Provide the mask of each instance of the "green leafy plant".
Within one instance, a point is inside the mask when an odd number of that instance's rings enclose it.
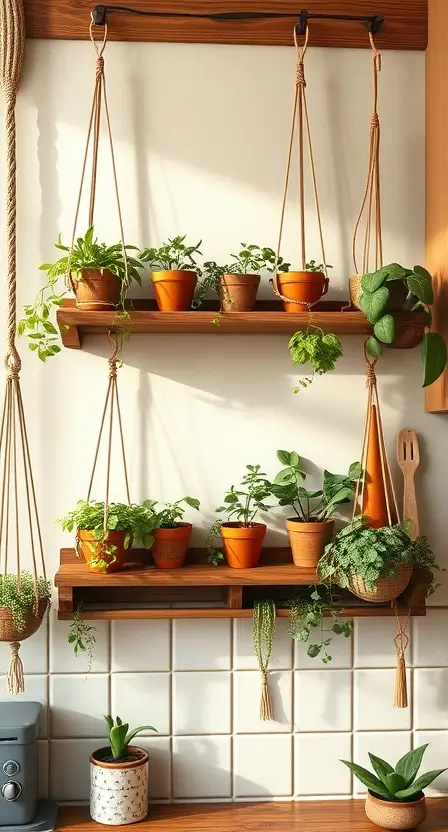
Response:
[[[242,490],[237,490],[233,484],[224,497],[224,504],[216,509],[217,513],[226,514],[228,521],[235,520],[243,526],[248,527],[253,524],[256,516],[262,511],[266,511],[271,507],[265,503],[270,494],[270,484],[263,472],[260,465],[246,465],[247,473],[242,477],[241,486]],[[219,518],[212,526],[207,539],[207,547],[210,553],[209,562],[216,565],[225,558],[222,553],[215,550],[214,543],[219,531],[222,522]]]
[[[169,239],[159,248],[146,248],[140,251],[138,256],[140,261],[147,264],[151,270],[196,270],[196,256],[201,254],[200,250],[202,239],[195,245],[185,245],[186,235]]]
[[[140,726],[129,731],[129,723],[123,723],[118,715],[115,720],[109,715],[104,715],[108,731],[108,735],[111,752],[115,761],[120,761],[127,757],[129,753],[129,746],[134,738],[143,732],[148,730],[157,732],[157,729],[150,725]]]
[[[361,474],[361,465],[357,462],[351,464],[347,475],[334,475],[325,469],[323,477],[323,486],[321,490],[309,491],[302,486],[302,482],[306,479],[306,474],[302,469],[299,455],[294,451],[277,450],[277,458],[284,467],[279,471],[270,487],[270,492],[278,501],[280,506],[291,506],[300,521],[305,522],[322,522],[330,518],[338,505],[351,502],[354,497],[355,485]]]
[[[15,628],[19,633],[26,629],[28,616],[31,610],[37,616],[38,610],[38,602],[44,602],[50,607],[51,601],[51,583],[42,577],[38,577],[36,585],[33,575],[28,571],[22,571],[19,578],[17,574],[6,574],[0,575],[0,607],[10,610]],[[36,594],[38,599],[37,603]]]
[[[148,511],[146,505],[111,503],[108,508],[107,531],[127,531],[124,541],[124,548],[128,548],[132,540],[140,541],[145,548],[150,548],[154,540],[152,533],[157,526],[156,514]],[[76,529],[92,531],[97,541],[102,542],[104,538],[104,516],[105,504],[101,502],[80,500],[72,511],[68,512],[66,516],[59,520],[64,531],[72,532]],[[109,554],[113,554],[114,546],[109,546],[108,549],[101,549]],[[95,544],[92,544],[92,552],[95,552]],[[106,565],[111,562],[107,561]]]
[[[244,247],[237,255],[232,253],[233,262],[227,265],[219,265],[214,261],[205,262],[199,271],[201,278],[196,288],[193,305],[195,309],[201,305],[209,294],[219,295],[220,280],[224,274],[245,274],[258,273],[264,270],[271,272],[275,269],[279,272],[289,272],[290,265],[281,256],[276,261],[276,254],[272,248],[255,245],[240,244]],[[219,317],[215,322],[219,324]]]
[[[157,509],[158,504],[157,501],[149,500],[144,501],[143,505],[149,512],[154,514],[154,520],[155,524],[154,528],[175,528],[179,526],[183,519],[186,508],[181,504],[185,504],[197,510],[200,508],[200,500],[187,496],[172,504],[167,503],[162,510]]]
[[[55,310],[61,305],[63,298],[67,293],[65,289],[56,291],[61,276],[70,274],[75,281],[82,281],[84,269],[107,269],[120,278],[122,282],[122,292],[120,306],[122,313],[116,317],[123,317],[125,294],[132,279],[140,285],[141,279],[139,271],[142,267],[140,262],[127,252],[137,250],[135,246],[125,245],[126,257],[121,243],[110,246],[98,242],[94,235],[94,227],[91,225],[84,236],[77,239],[70,254],[70,247],[63,244],[59,234],[55,247],[65,254],[53,264],[47,263],[40,266],[40,270],[47,272],[47,282],[39,291],[33,304],[26,305],[24,309],[24,318],[18,323],[18,335],[28,335],[30,350],[35,351],[42,361],[60,352],[58,331],[50,319]]]
[[[359,516],[335,535],[327,545],[318,565],[318,570],[322,580],[336,583],[343,588],[348,587],[353,573],[364,579],[367,590],[372,592],[379,578],[394,576],[401,565],[410,564],[431,571],[439,568],[435,562],[435,557],[429,545],[426,537],[421,536],[414,540],[409,537],[408,524],[398,525],[376,529],[368,526],[366,518]]]
[[[324,273],[326,269],[332,269],[334,266],[327,264],[325,265],[322,263],[317,264],[315,260],[311,260],[311,261],[306,263],[306,271],[314,272],[319,273]]]
[[[448,769],[432,770],[417,777],[428,743],[405,754],[398,762],[394,768],[384,760],[370,753],[369,756],[375,775],[368,770],[352,762],[341,760],[350,770],[368,789],[374,796],[391,802],[406,803],[420,800],[423,796],[423,790]]]
[[[81,618],[82,608],[82,604],[79,604],[73,616],[73,620],[69,627],[67,638],[68,643],[72,645],[74,654],[77,658],[80,652],[86,652],[88,660],[88,672],[91,671],[93,662],[96,643],[96,638],[94,634],[97,629]]]
[[[306,330],[296,332],[289,341],[289,350],[292,362],[294,366],[312,365],[312,374],[299,380],[298,385],[292,390],[297,394],[301,388],[307,388],[313,381],[316,374],[321,375],[333,370],[337,361],[342,355],[342,346],[338,337],[331,333],[326,333],[320,328],[309,322]]]
[[[370,323],[374,324],[374,335],[367,340],[366,347],[369,354],[375,357],[381,355],[382,350],[381,343],[392,344],[395,338],[395,320],[393,312],[387,310],[390,294],[390,287],[393,282],[400,281],[416,301],[411,308],[416,311],[427,311],[427,329],[422,344],[422,357],[424,369],[423,388],[433,384],[443,372],[447,363],[447,347],[442,335],[430,332],[431,316],[427,309],[433,302],[432,276],[423,266],[415,266],[410,270],[396,263],[391,263],[372,273],[368,273],[363,276],[361,282],[362,289],[359,304]]]
[[[309,597],[304,597],[299,590],[296,590],[288,604],[291,612],[289,632],[294,640],[308,645],[307,654],[311,659],[320,656],[323,663],[327,664],[332,661],[332,657],[328,649],[335,635],[341,635],[347,638],[351,637],[354,622],[345,620],[337,620],[341,613],[336,606],[338,598],[334,596],[331,589],[323,586],[315,586]],[[330,621],[330,627],[325,627],[325,620]],[[309,641],[312,634],[315,640],[310,644]]]

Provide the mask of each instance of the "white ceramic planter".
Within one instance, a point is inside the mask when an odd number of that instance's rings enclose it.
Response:
[[[130,746],[129,754],[139,753],[143,755],[139,760],[126,763],[104,763],[96,757],[106,756],[111,751],[107,748],[101,749],[93,754],[90,759],[91,769],[90,798],[90,814],[93,820],[100,823],[110,825],[131,824],[145,819],[148,812],[148,754],[142,749]]]

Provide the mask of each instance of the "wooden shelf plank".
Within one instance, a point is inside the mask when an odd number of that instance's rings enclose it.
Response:
[[[81,617],[86,620],[139,620],[192,619],[251,619],[253,615],[253,609],[206,608],[127,609],[92,610],[83,608]],[[352,618],[392,617],[396,614],[391,607],[372,605],[368,607],[341,607],[341,617]],[[58,610],[58,620],[73,620],[73,612]],[[417,617],[426,616],[426,607],[412,608],[411,617]],[[290,618],[290,609],[277,609],[277,618]],[[407,608],[403,607],[403,612],[407,612]]]

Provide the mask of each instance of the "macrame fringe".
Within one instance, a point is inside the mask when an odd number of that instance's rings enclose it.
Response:
[[[407,686],[406,669],[406,665],[404,652],[400,651],[397,655],[397,664],[395,680],[394,701],[394,708],[407,708],[408,706]]]
[[[260,708],[260,721],[274,721],[274,714],[273,709],[268,683],[268,672],[262,671],[262,690]]]
[[[22,661],[19,655],[20,643],[16,641],[10,643],[11,658],[9,667],[6,676],[6,689],[8,694],[17,695],[25,692],[23,665]]]

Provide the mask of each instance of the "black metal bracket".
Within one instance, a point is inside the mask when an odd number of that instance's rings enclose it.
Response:
[[[376,35],[385,23],[385,18],[379,15],[363,16],[339,15],[311,13],[305,10],[301,10],[299,17],[299,21],[296,27],[297,34],[304,35],[309,21],[314,19],[358,22],[367,24],[370,34]]]
[[[99,5],[93,8],[91,15],[94,25],[102,26],[106,25],[108,13],[122,12],[145,17],[168,18],[184,18],[207,19],[219,22],[258,19],[287,19],[295,16],[287,13],[239,12],[219,13],[215,14],[185,13],[142,11],[128,7],[113,5]]]

